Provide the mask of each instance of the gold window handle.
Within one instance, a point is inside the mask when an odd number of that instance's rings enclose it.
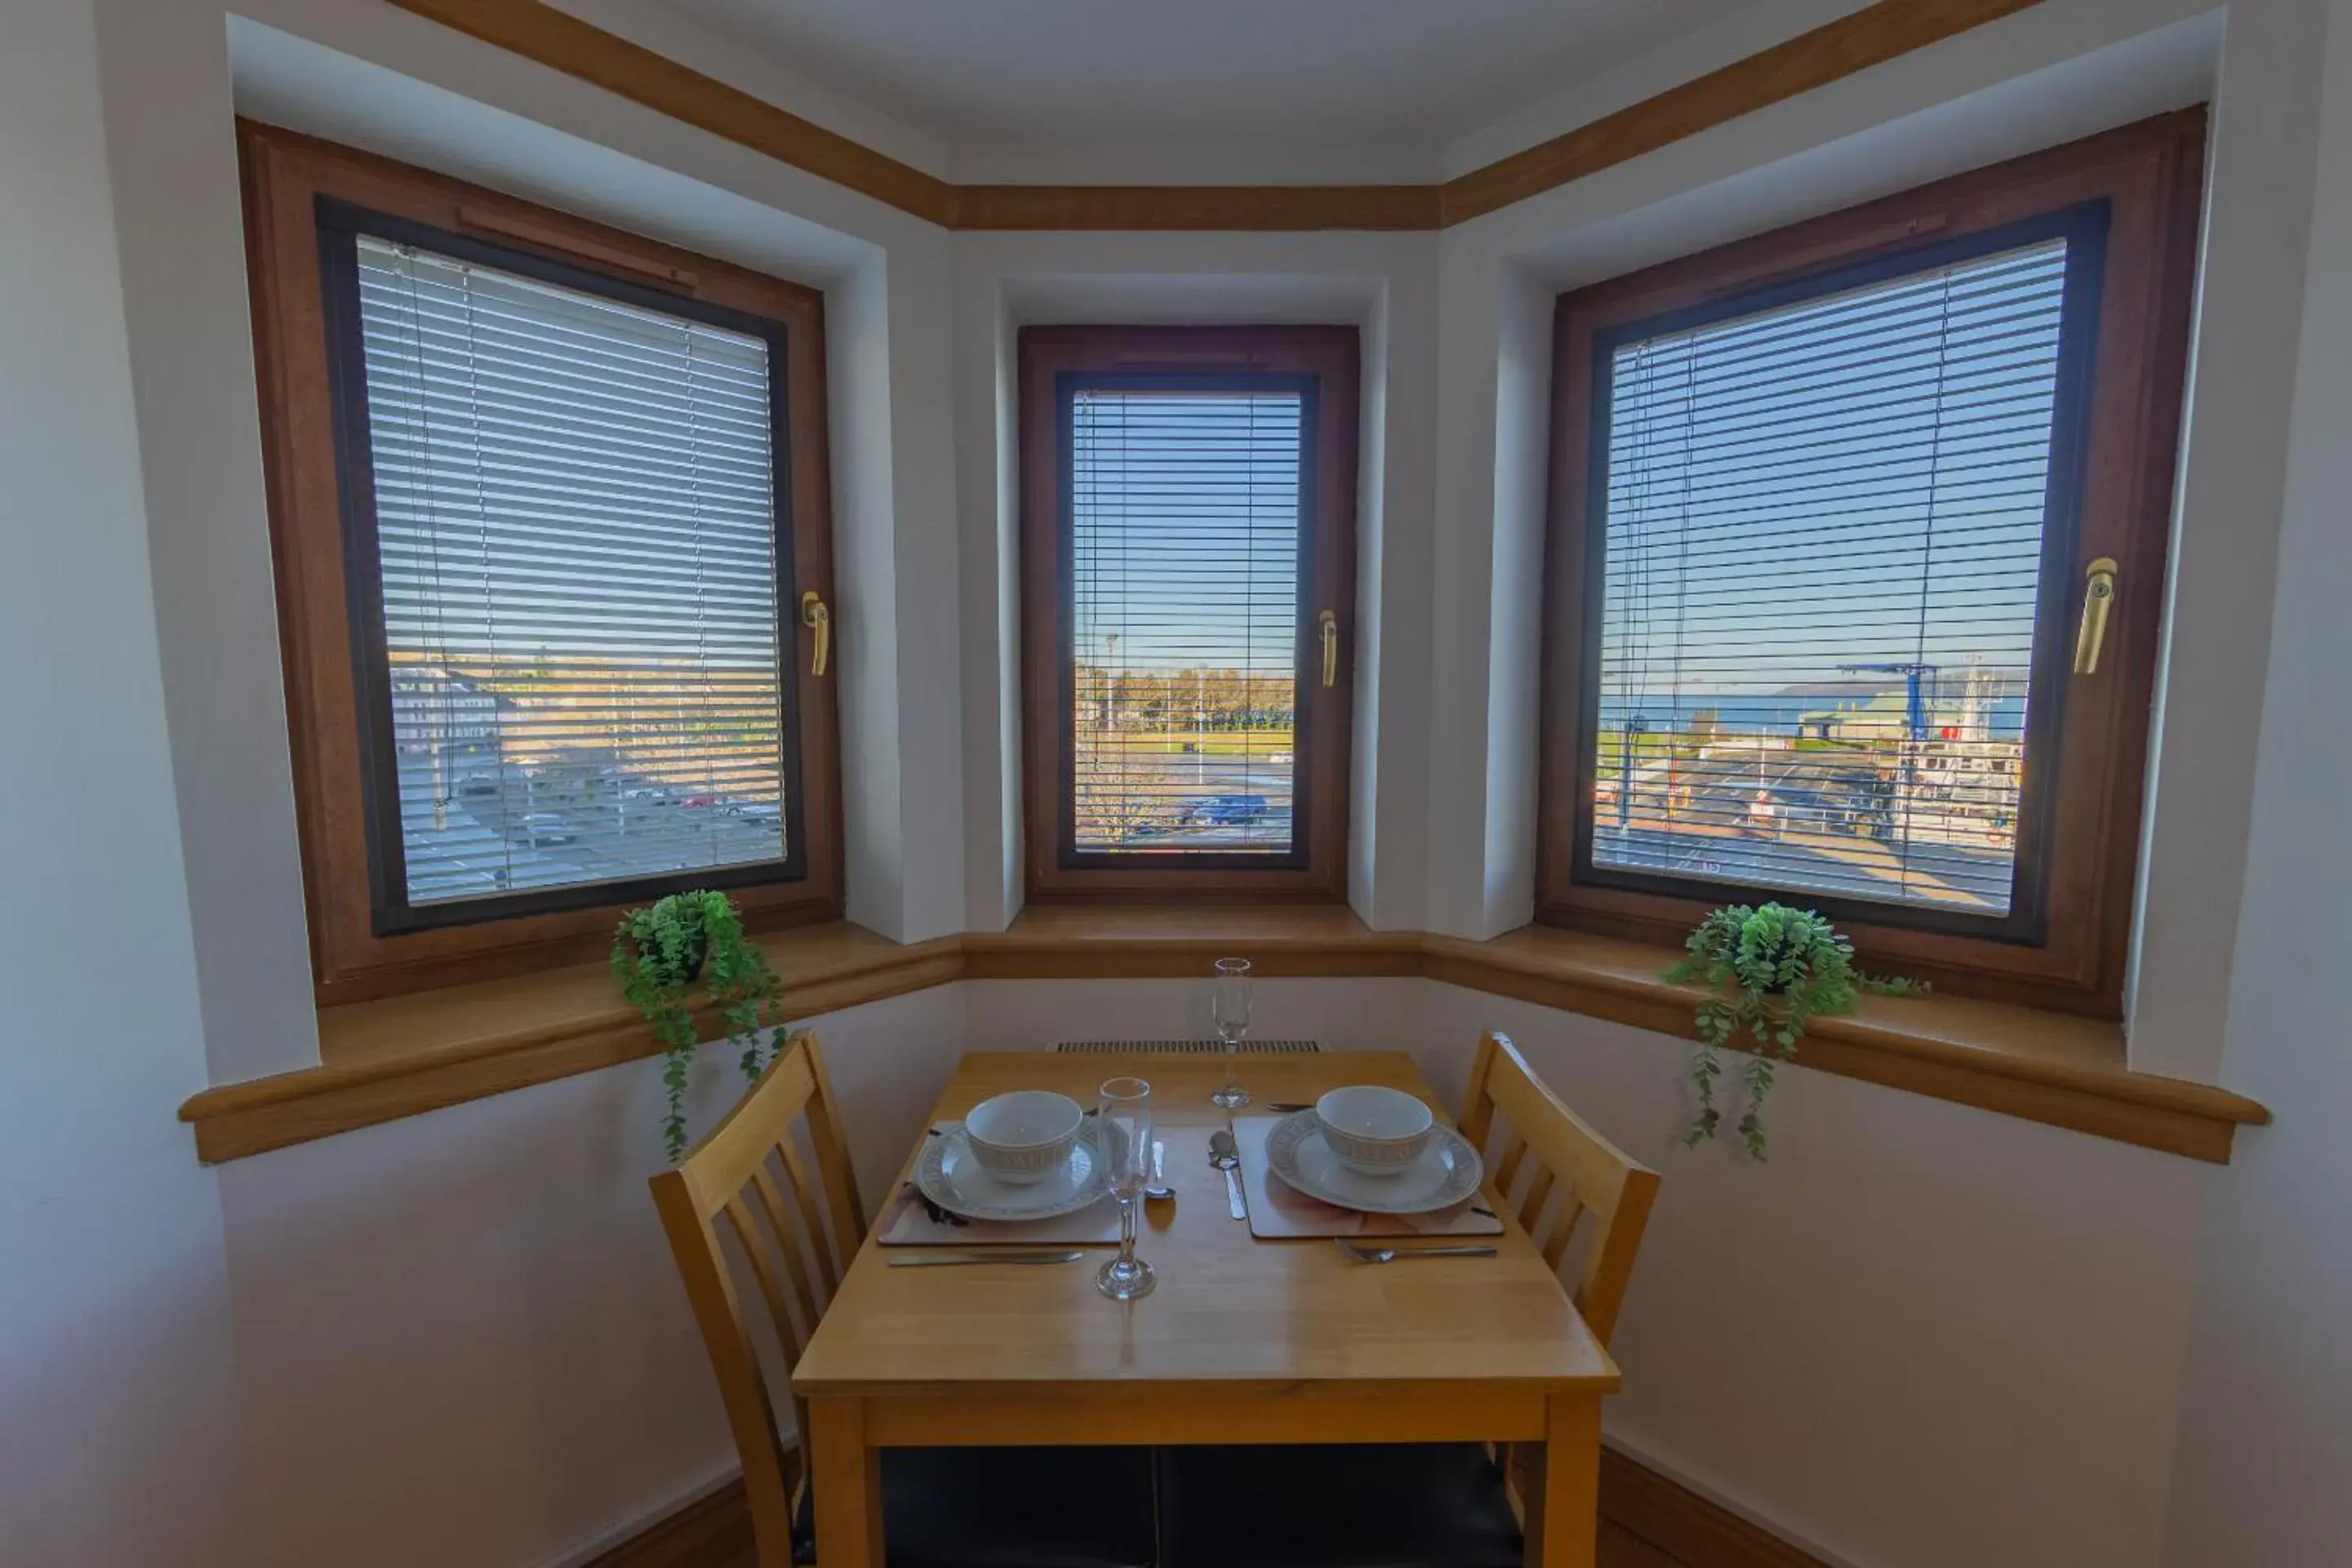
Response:
[[[1338,670],[1338,622],[1334,611],[1327,609],[1320,612],[1318,619],[1321,651],[1321,683],[1326,688],[1335,686]]]
[[[801,601],[801,621],[814,632],[814,645],[811,663],[811,674],[821,678],[826,672],[829,661],[831,632],[831,614],[820,595],[813,590],[803,593]]]
[[[2074,671],[2078,674],[2092,674],[2097,671],[2114,598],[2118,562],[2113,558],[2100,557],[2090,562],[2086,571],[2086,584],[2074,660]]]

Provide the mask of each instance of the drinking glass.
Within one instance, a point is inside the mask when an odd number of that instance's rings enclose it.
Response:
[[[1213,1005],[1215,1027],[1224,1046],[1225,1084],[1210,1097],[1214,1104],[1228,1111],[1251,1103],[1251,1095],[1238,1084],[1238,1044],[1248,1032],[1251,1019],[1251,961],[1240,957],[1216,960]]]
[[[1124,1077],[1108,1080],[1100,1086],[1096,1150],[1105,1161],[1108,1184],[1119,1207],[1120,1238],[1118,1253],[1098,1270],[1096,1282],[1102,1293],[1115,1300],[1130,1301],[1150,1294],[1156,1281],[1151,1265],[1137,1258],[1138,1210],[1150,1169],[1152,1118],[1150,1084],[1142,1080]]]

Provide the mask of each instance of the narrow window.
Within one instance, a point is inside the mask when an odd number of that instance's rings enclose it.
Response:
[[[1024,333],[1023,361],[1034,399],[1027,408],[1032,892],[1236,887],[1336,894],[1344,831],[1347,705],[1344,628],[1351,623],[1354,331],[1341,329],[1172,330],[1041,329]]]
[[[1818,908],[1851,925],[1873,957],[2095,1009],[2114,1005],[2131,841],[2117,827],[2136,814],[2186,321],[2185,212],[2193,213],[2197,115],[2138,126],[1563,298],[1549,604],[1543,902],[1548,917],[1596,925],[1646,921],[1665,935],[1713,904],[1776,898]]]

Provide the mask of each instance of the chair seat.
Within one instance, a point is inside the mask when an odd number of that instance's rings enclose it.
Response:
[[[1162,1451],[1160,1489],[1162,1568],[1520,1568],[1522,1536],[1497,1469],[1480,1444],[1397,1445],[1234,1446],[1171,1448]]]
[[[1154,1568],[1157,1559],[1150,1450],[1138,1448],[885,1448],[879,1457],[887,1568]],[[793,1530],[793,1562],[814,1563],[812,1499],[804,1493]]]

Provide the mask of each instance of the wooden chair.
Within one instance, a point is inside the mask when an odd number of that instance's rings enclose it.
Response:
[[[1555,1270],[1561,1268],[1586,1215],[1594,1219],[1570,1296],[1588,1326],[1604,1347],[1612,1339],[1658,1187],[1658,1175],[1628,1157],[1580,1117],[1536,1076],[1509,1038],[1490,1030],[1480,1039],[1459,1127],[1489,1162],[1490,1183]],[[1515,1444],[1499,1453],[1509,1504],[1523,1521],[1540,1505],[1540,1470],[1533,1446]]]
[[[1320,1447],[1170,1448],[1162,1458],[1164,1568],[1517,1568],[1524,1557],[1523,1521],[1540,1516],[1533,1445],[1500,1453],[1476,1443]],[[1490,1184],[1556,1270],[1566,1265],[1577,1237],[1590,1230],[1570,1295],[1595,1337],[1605,1344],[1612,1335],[1659,1178],[1611,1145],[1537,1078],[1507,1038],[1489,1031],[1480,1040],[1459,1127],[1487,1161]]]
[[[1491,1186],[1506,1203],[1516,1204],[1519,1221],[1555,1270],[1561,1267],[1582,1218],[1589,1214],[1596,1223],[1570,1296],[1596,1338],[1606,1346],[1615,1327],[1659,1185],[1658,1174],[1634,1162],[1583,1121],[1536,1076],[1508,1038],[1490,1030],[1482,1037],[1472,1069],[1459,1130],[1488,1158]],[[1490,1148],[1500,1113],[1505,1134],[1498,1148]]]
[[[779,1427],[770,1366],[793,1408],[796,1431],[806,1431],[805,1404],[790,1394],[790,1376],[865,1239],[866,1226],[834,1093],[814,1034],[796,1034],[740,1104],[674,1168],[651,1177],[651,1189],[714,1370],[742,1464],[760,1562],[766,1568],[814,1561],[804,1478],[796,1446]],[[883,1468],[885,1538],[891,1568],[1150,1568],[1155,1557],[1150,1459],[1145,1451],[1116,1448],[887,1449]]]

